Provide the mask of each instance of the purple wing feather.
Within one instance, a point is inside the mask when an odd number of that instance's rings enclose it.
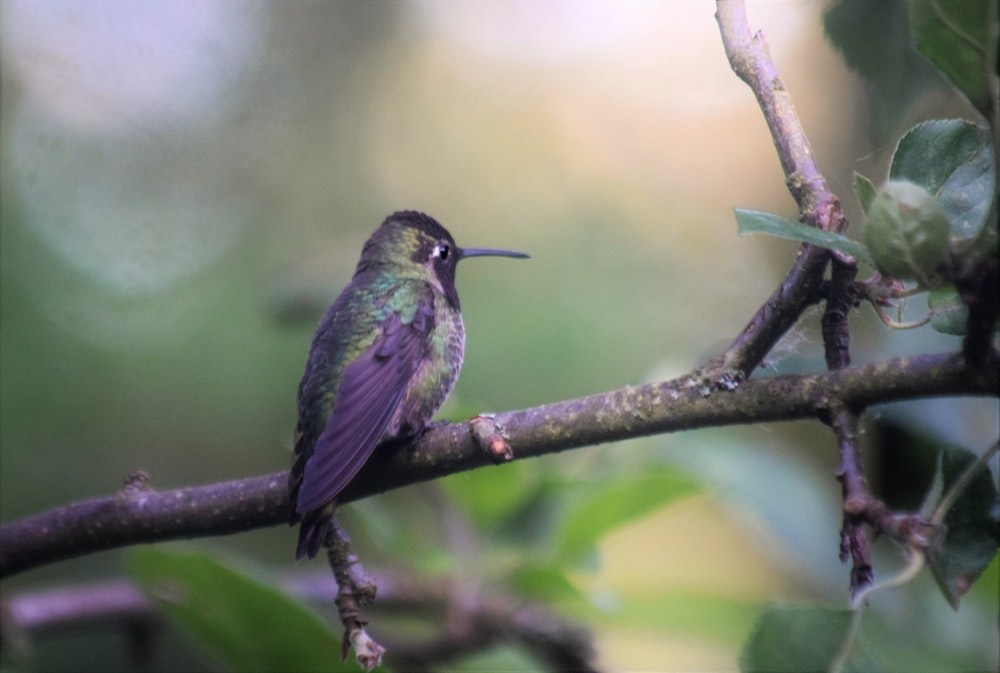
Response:
[[[413,376],[429,349],[430,333],[434,327],[434,313],[430,306],[422,302],[411,322],[404,325],[397,313],[387,319],[379,338],[352,363],[344,368],[334,404],[326,424],[305,467],[296,503],[296,512],[303,514],[321,508],[335,497],[360,470],[385,434]]]

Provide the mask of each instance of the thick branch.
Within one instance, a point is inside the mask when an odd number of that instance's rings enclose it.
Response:
[[[734,390],[712,392],[698,375],[495,415],[494,421],[504,434],[516,460],[575,448],[647,435],[713,426],[828,417],[831,404],[840,404],[859,411],[872,404],[941,395],[996,395],[1000,384],[1000,363],[995,355],[985,366],[970,368],[959,355],[930,355],[889,361],[806,376],[781,376],[747,381]],[[181,538],[217,536],[288,523],[287,478],[285,471],[241,480],[168,491],[129,488],[112,497],[100,498],[53,509],[0,527],[0,578],[56,561],[111,548]],[[344,502],[459,472],[493,464],[493,457],[474,440],[468,422],[433,427],[416,446],[384,446],[342,494]]]

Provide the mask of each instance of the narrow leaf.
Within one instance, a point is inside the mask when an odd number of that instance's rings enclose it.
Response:
[[[876,189],[871,181],[860,173],[854,172],[853,175],[855,192],[864,212],[868,214],[870,206],[876,195]]]
[[[307,671],[356,670],[354,663],[340,664],[340,638],[320,617],[280,591],[229,568],[202,554],[169,552],[149,548],[136,550],[130,555],[128,564],[131,577],[173,623],[232,671],[269,671],[286,670]]]
[[[582,596],[579,590],[570,582],[562,568],[554,564],[533,564],[529,563],[520,565],[509,577],[510,586],[522,595],[539,601],[548,602],[570,599],[580,599]]]
[[[957,609],[960,601],[994,557],[1000,544],[1000,514],[997,507],[998,492],[988,467],[975,475],[948,512],[944,522],[942,534],[928,550],[928,559],[931,571],[939,587],[952,607]],[[941,453],[941,470],[944,494],[948,492],[950,488],[978,457],[970,451],[956,447],[945,447]]]
[[[823,231],[771,213],[742,209],[734,209],[741,236],[752,233],[763,233],[778,237],[802,242],[840,251],[874,267],[874,262],[870,253],[866,247],[857,241],[836,233]]]

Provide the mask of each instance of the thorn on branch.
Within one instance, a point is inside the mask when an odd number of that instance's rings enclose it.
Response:
[[[138,470],[127,475],[123,481],[123,487],[121,492],[124,496],[144,491],[149,491],[153,490],[151,484],[151,479],[148,473],[142,470]]]

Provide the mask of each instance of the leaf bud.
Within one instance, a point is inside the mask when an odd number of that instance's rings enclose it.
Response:
[[[889,181],[872,201],[864,234],[865,242],[871,253],[880,272],[889,277],[904,280],[915,280],[923,286],[931,288],[940,286],[944,279],[942,274],[948,255],[950,224],[943,206],[935,196],[919,185],[905,180]]]

